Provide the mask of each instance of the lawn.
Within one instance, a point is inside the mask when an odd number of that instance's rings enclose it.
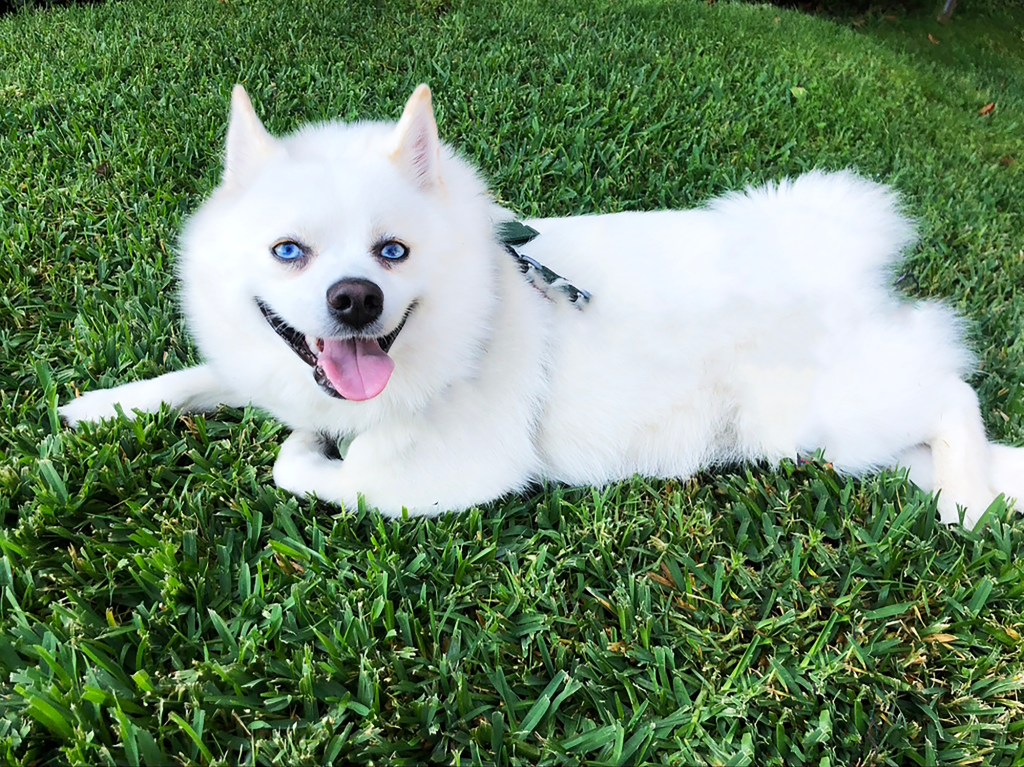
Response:
[[[256,411],[225,410],[205,417],[166,413],[67,432],[54,408],[80,391],[142,378],[196,361],[179,319],[173,277],[175,238],[182,220],[218,182],[229,88],[243,81],[270,129],[283,133],[310,119],[394,118],[417,82],[432,84],[442,134],[482,167],[500,200],[527,216],[692,206],[719,192],[809,169],[854,167],[899,189],[922,234],[901,275],[906,294],[949,299],[968,319],[978,356],[977,385],[989,431],[1001,441],[1024,443],[1024,9],[994,0],[965,0],[948,26],[934,22],[935,8],[835,21],[767,7],[699,0],[354,2],[278,0],[120,0],[96,6],[21,12],[0,19],[0,760],[10,765],[335,764],[420,765],[1012,765],[1024,763],[1024,522],[1011,510],[995,507],[975,532],[939,525],[934,502],[893,472],[858,483],[837,476],[825,461],[708,473],[684,482],[633,482],[600,490],[547,487],[457,516],[389,523],[372,511],[297,500],[273,488],[270,469],[285,430]]]

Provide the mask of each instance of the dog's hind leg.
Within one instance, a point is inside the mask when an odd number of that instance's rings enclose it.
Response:
[[[1018,510],[1024,511],[1024,448],[988,443],[989,469],[988,497],[994,498],[1001,493],[1009,500],[1015,500]],[[924,491],[930,493],[940,489],[935,480],[935,468],[931,446],[921,444],[904,451],[898,459],[898,465],[907,469],[910,480]],[[965,521],[969,524],[977,520],[981,512],[976,513],[969,507]],[[957,518],[956,509],[951,509],[949,518],[943,513],[944,521],[955,522]]]
[[[993,444],[989,447],[992,461],[991,476],[992,489],[1015,499],[1019,510],[1024,510],[1024,448]]]
[[[939,408],[932,432],[926,442],[931,454],[931,489],[939,493],[938,506],[942,521],[952,524],[959,521],[958,506],[964,507],[964,525],[972,528],[1000,491],[992,487],[991,476],[993,460],[991,446],[986,437],[976,394],[967,383],[957,379],[939,385],[941,389],[936,393]],[[923,453],[909,454],[911,473],[928,481],[920,460]],[[916,457],[918,464],[917,469],[913,464]]]
[[[931,449],[927,445],[921,444],[905,450],[898,458],[897,465],[908,470],[908,479],[926,493],[933,493],[935,489],[933,463]]]
[[[59,413],[68,425],[74,427],[83,422],[92,422],[118,417],[118,406],[126,418],[133,419],[136,412],[157,412],[163,404],[180,411],[210,411],[221,405],[242,405],[246,402],[232,389],[226,386],[207,364],[165,374],[155,378],[131,383],[107,389],[90,391],[59,408]]]

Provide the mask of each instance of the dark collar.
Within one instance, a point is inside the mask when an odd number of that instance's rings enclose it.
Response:
[[[582,311],[591,298],[590,293],[575,286],[558,274],[534,259],[519,253],[515,248],[530,242],[540,234],[538,231],[518,221],[506,221],[498,224],[496,228],[496,237],[510,255],[515,259],[520,270],[531,285],[551,301],[561,296]]]

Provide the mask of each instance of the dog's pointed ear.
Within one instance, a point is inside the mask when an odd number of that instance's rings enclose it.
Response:
[[[422,84],[417,87],[408,101],[394,132],[394,147],[390,156],[420,187],[425,189],[435,187],[440,182],[440,142],[432,102],[430,89],[426,84]]]
[[[244,183],[272,152],[276,141],[266,130],[259,119],[242,84],[236,84],[232,92],[230,115],[227,135],[225,163],[223,182],[225,186],[236,186]]]

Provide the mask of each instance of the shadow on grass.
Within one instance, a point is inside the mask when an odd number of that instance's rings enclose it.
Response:
[[[98,5],[108,0],[0,0],[0,17],[13,14],[21,11],[35,9],[44,9],[82,5]]]

